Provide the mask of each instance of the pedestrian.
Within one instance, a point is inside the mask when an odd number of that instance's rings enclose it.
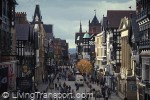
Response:
[[[108,97],[111,98],[111,90],[112,89],[108,88]]]
[[[59,77],[57,77],[57,82],[59,82]]]
[[[76,87],[76,91],[80,90],[79,89],[79,84],[77,84]]]
[[[71,86],[69,84],[69,92],[71,92]]]
[[[57,83],[55,83],[55,91],[57,88]]]
[[[108,86],[105,86],[105,100],[108,100],[108,95],[109,97],[108,92]]]
[[[61,83],[59,83],[59,90],[61,87]]]
[[[101,89],[101,90],[104,100],[105,100],[105,89],[103,85]]]
[[[66,87],[66,83],[64,81],[63,85],[64,89]]]

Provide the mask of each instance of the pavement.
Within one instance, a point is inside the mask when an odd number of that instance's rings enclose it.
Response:
[[[43,84],[39,84],[37,88],[38,88],[38,92],[44,92],[42,91],[46,90],[47,87],[48,89],[47,93],[59,93],[59,91],[54,89],[49,89],[48,86],[50,84],[46,83],[41,83]],[[71,89],[76,90],[76,88],[74,82],[75,81],[69,81],[62,79],[59,80],[62,85],[65,81],[66,84],[71,86]],[[85,93],[85,91],[89,91],[90,90],[88,86],[87,87],[86,82],[83,87],[80,87],[78,91],[75,91],[75,93]],[[112,93],[111,96],[112,97],[108,99],[110,100],[122,100],[122,99],[118,97],[115,93]],[[93,89],[94,87],[96,91],[97,90],[102,90],[99,88],[101,87],[96,84],[91,84]],[[97,99],[93,98],[88,99],[91,100],[105,100],[102,98],[95,98]],[[57,83],[57,78],[55,78],[54,81],[54,83]],[[74,100],[82,100],[82,98],[77,98]],[[48,99],[44,99],[46,100],[50,100],[49,97]],[[54,100],[53,98],[52,100]]]

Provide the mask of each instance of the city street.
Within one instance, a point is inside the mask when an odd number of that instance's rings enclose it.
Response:
[[[66,85],[70,86],[69,85],[71,86],[71,91],[73,89],[75,91],[75,95],[76,94],[80,93],[81,94],[77,96],[80,97],[81,97],[82,94],[86,92],[89,92],[90,90],[90,88],[86,85],[88,84],[84,83],[84,86],[80,86],[78,91],[76,91],[75,81],[68,81],[68,79],[64,80],[66,79],[60,78],[59,81],[59,84],[60,82],[62,86],[65,81]],[[112,93],[111,98],[107,99],[110,100],[122,100],[118,97],[117,97],[115,93]],[[60,91],[55,89],[48,89],[47,93],[60,93]],[[99,86],[96,84],[92,84],[92,88],[94,88],[96,90],[100,90],[100,86]],[[39,89],[40,92],[40,88],[42,92],[43,90],[41,89],[47,89],[45,88],[49,85],[47,84],[43,84],[43,86],[41,85]],[[101,97],[102,98],[97,98],[93,97],[88,99],[91,100],[105,100]],[[58,75],[57,76],[54,81],[54,85],[56,83],[58,83],[57,79]],[[74,100],[84,100],[81,98],[77,98]],[[50,99],[45,99],[48,100]]]

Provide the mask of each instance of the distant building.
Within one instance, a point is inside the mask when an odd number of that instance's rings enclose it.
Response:
[[[54,38],[53,42],[54,44],[53,43],[54,49],[54,58],[57,66],[62,65],[62,52],[61,39],[59,38]]]
[[[95,15],[91,22],[90,21],[89,19],[89,32],[92,36],[92,34],[97,34],[101,32],[101,24],[97,18],[96,13],[95,14]]]
[[[62,52],[62,63],[63,65],[67,65],[70,64],[69,61],[69,52],[68,51],[69,47],[67,42],[65,41],[67,40],[61,40]]]
[[[77,53],[76,56],[78,60],[83,58],[82,55],[83,47],[82,49],[83,43],[83,37],[85,33],[86,32],[82,32],[82,25],[80,21],[80,25],[79,32],[76,32],[75,35],[75,44],[77,45],[76,48]]]

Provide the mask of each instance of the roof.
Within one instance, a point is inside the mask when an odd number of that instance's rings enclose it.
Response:
[[[62,47],[63,46],[67,45],[66,44],[66,40],[61,40]]]
[[[99,23],[98,19],[97,19],[96,15],[95,15],[91,23]]]
[[[109,28],[118,28],[121,20],[121,18],[125,17],[125,16],[129,18],[131,15],[131,13],[136,13],[136,11],[130,10],[107,10],[107,13],[108,25]]]
[[[85,39],[91,38],[90,37],[89,33],[85,33],[83,37]]]
[[[53,29],[52,31],[53,28],[53,25],[51,24],[44,24],[43,26],[45,30],[46,33],[53,33]]]
[[[30,25],[28,24],[16,24],[15,28],[16,26],[16,39],[19,40],[28,40],[29,30]]]
[[[40,7],[39,5],[36,5],[34,14],[33,19],[32,23],[33,22],[37,22],[36,20],[37,20],[38,17],[38,22],[40,22],[42,22],[42,18],[41,14]]]
[[[53,29],[52,31],[53,25],[51,24],[43,24],[43,25],[45,32],[45,37],[47,40],[52,39],[53,39]],[[48,46],[48,41],[45,41],[44,44],[46,46]]]

